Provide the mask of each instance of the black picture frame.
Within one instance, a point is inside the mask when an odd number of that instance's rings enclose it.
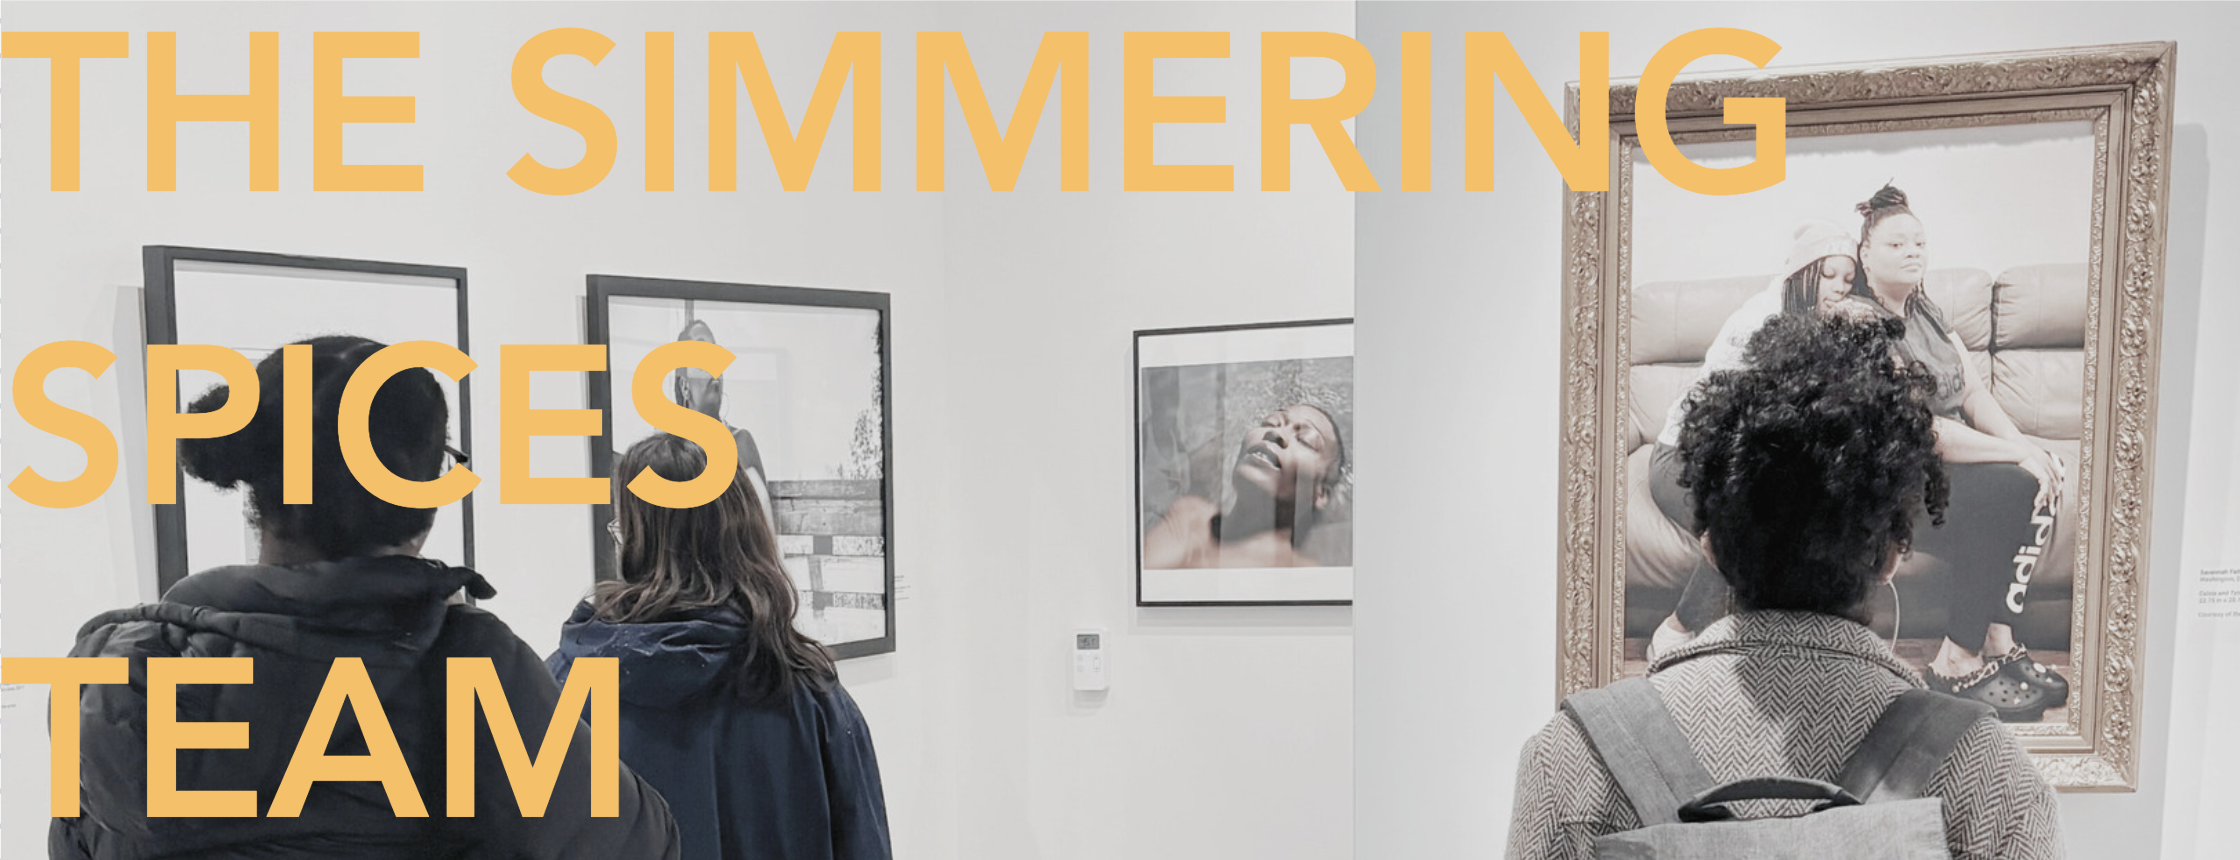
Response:
[[[585,324],[587,344],[611,345],[609,303],[618,297],[718,302],[732,304],[869,310],[877,313],[881,448],[880,499],[882,511],[885,634],[881,637],[827,646],[837,659],[853,659],[896,651],[896,575],[892,365],[890,293],[669,279],[596,274],[587,276]],[[590,469],[593,476],[610,476],[614,466],[613,374],[619,371],[626,379],[632,368],[610,369],[588,373],[588,401],[601,412],[601,432],[590,445]],[[614,543],[606,527],[613,517],[612,504],[597,504],[591,510],[596,580],[617,579]]]
[[[303,270],[416,277],[452,281],[456,293],[457,349],[470,355],[468,270],[458,267],[181,246],[153,245],[143,247],[143,346],[177,344],[176,263],[195,262]],[[177,503],[152,506],[156,548],[158,594],[163,593],[189,575],[186,514],[184,505],[186,477],[183,468],[174,470]],[[463,383],[457,387],[459,435],[456,446],[471,459],[473,453],[471,387]],[[457,502],[461,506],[463,551],[460,565],[474,567],[474,514],[471,493]]]
[[[1147,527],[1142,520],[1144,501],[1144,380],[1143,348],[1146,338],[1297,328],[1351,326],[1356,322],[1352,317],[1135,330],[1131,344],[1133,467],[1131,478],[1134,504],[1131,519],[1136,521],[1133,538],[1135,562],[1135,605],[1141,607],[1326,606],[1352,606],[1353,599],[1308,599],[1286,600],[1247,599],[1231,600],[1184,600],[1150,599],[1145,596],[1144,556]]]

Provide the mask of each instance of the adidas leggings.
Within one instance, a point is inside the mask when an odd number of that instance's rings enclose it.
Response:
[[[2006,463],[1944,464],[1951,490],[1945,525],[1936,528],[1925,517],[1915,524],[1914,550],[1945,562],[1949,571],[1946,636],[1965,649],[1981,649],[1989,624],[2014,624],[2022,617],[2030,581],[2041,555],[2050,548],[2057,513],[2032,509],[2038,486],[2035,477],[2017,465]],[[1690,576],[1675,610],[1680,624],[1695,632],[1731,610],[1731,589],[1708,564],[1701,564]],[[1676,448],[1659,444],[1651,454],[1651,493],[1662,513],[1691,535],[1697,532],[1685,489],[1678,482],[1683,467]]]

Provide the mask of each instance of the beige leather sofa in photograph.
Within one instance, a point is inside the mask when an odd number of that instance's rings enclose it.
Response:
[[[2070,647],[2072,586],[2076,549],[2077,465],[2083,419],[2083,380],[2087,287],[2084,264],[2017,265],[1994,275],[1978,269],[1931,270],[1926,290],[1968,349],[1968,359],[2024,435],[2040,441],[2069,465],[2057,526],[2045,560],[2035,568],[2025,602],[2025,617],[2016,637],[2033,649],[2064,650]],[[1769,275],[1641,283],[1632,295],[1629,441],[1626,470],[1625,637],[1645,639],[1672,608],[1701,555],[1696,542],[1662,514],[1649,490],[1649,457],[1672,402],[1688,391],[1720,326],[1750,296],[1769,287]],[[1903,638],[1937,639],[1945,626],[1946,564],[1918,551],[1901,563],[1896,576]],[[1888,633],[1890,596],[1877,597],[1877,629]]]

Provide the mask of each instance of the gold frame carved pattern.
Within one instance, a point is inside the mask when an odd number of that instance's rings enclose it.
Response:
[[[1673,138],[1682,143],[1750,138],[1752,129],[1722,124],[1723,98],[1776,97],[1785,99],[1789,137],[1806,137],[2076,120],[2092,121],[2096,138],[2079,509],[2072,648],[2077,676],[2067,722],[2014,728],[2052,783],[2070,791],[2128,791],[2136,789],[2142,649],[2162,288],[2176,43],[2161,42],[1681,78],[1670,90],[1667,114]],[[1619,677],[1624,654],[1624,473],[1630,344],[1631,228],[1634,154],[1638,147],[1633,83],[1613,83],[1610,101],[1611,192],[1565,192],[1564,341],[1559,526],[1558,696],[1606,684]],[[1578,105],[1573,85],[1569,115],[1576,134]]]

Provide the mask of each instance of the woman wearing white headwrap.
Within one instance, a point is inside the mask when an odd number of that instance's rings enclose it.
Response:
[[[1713,372],[1742,368],[1747,341],[1771,318],[1781,315],[1873,315],[1873,309],[1852,296],[1857,275],[1856,240],[1846,229],[1829,222],[1811,219],[1798,226],[1781,272],[1763,291],[1752,296],[1726,320],[1707,351],[1695,385],[1673,402],[1650,457],[1650,490],[1657,505],[1666,517],[1690,535],[1698,534],[1684,488],[1680,486],[1679,432],[1692,396]],[[1673,612],[1653,635],[1652,649],[1663,653],[1727,612],[1727,589],[1707,564],[1698,564]]]

